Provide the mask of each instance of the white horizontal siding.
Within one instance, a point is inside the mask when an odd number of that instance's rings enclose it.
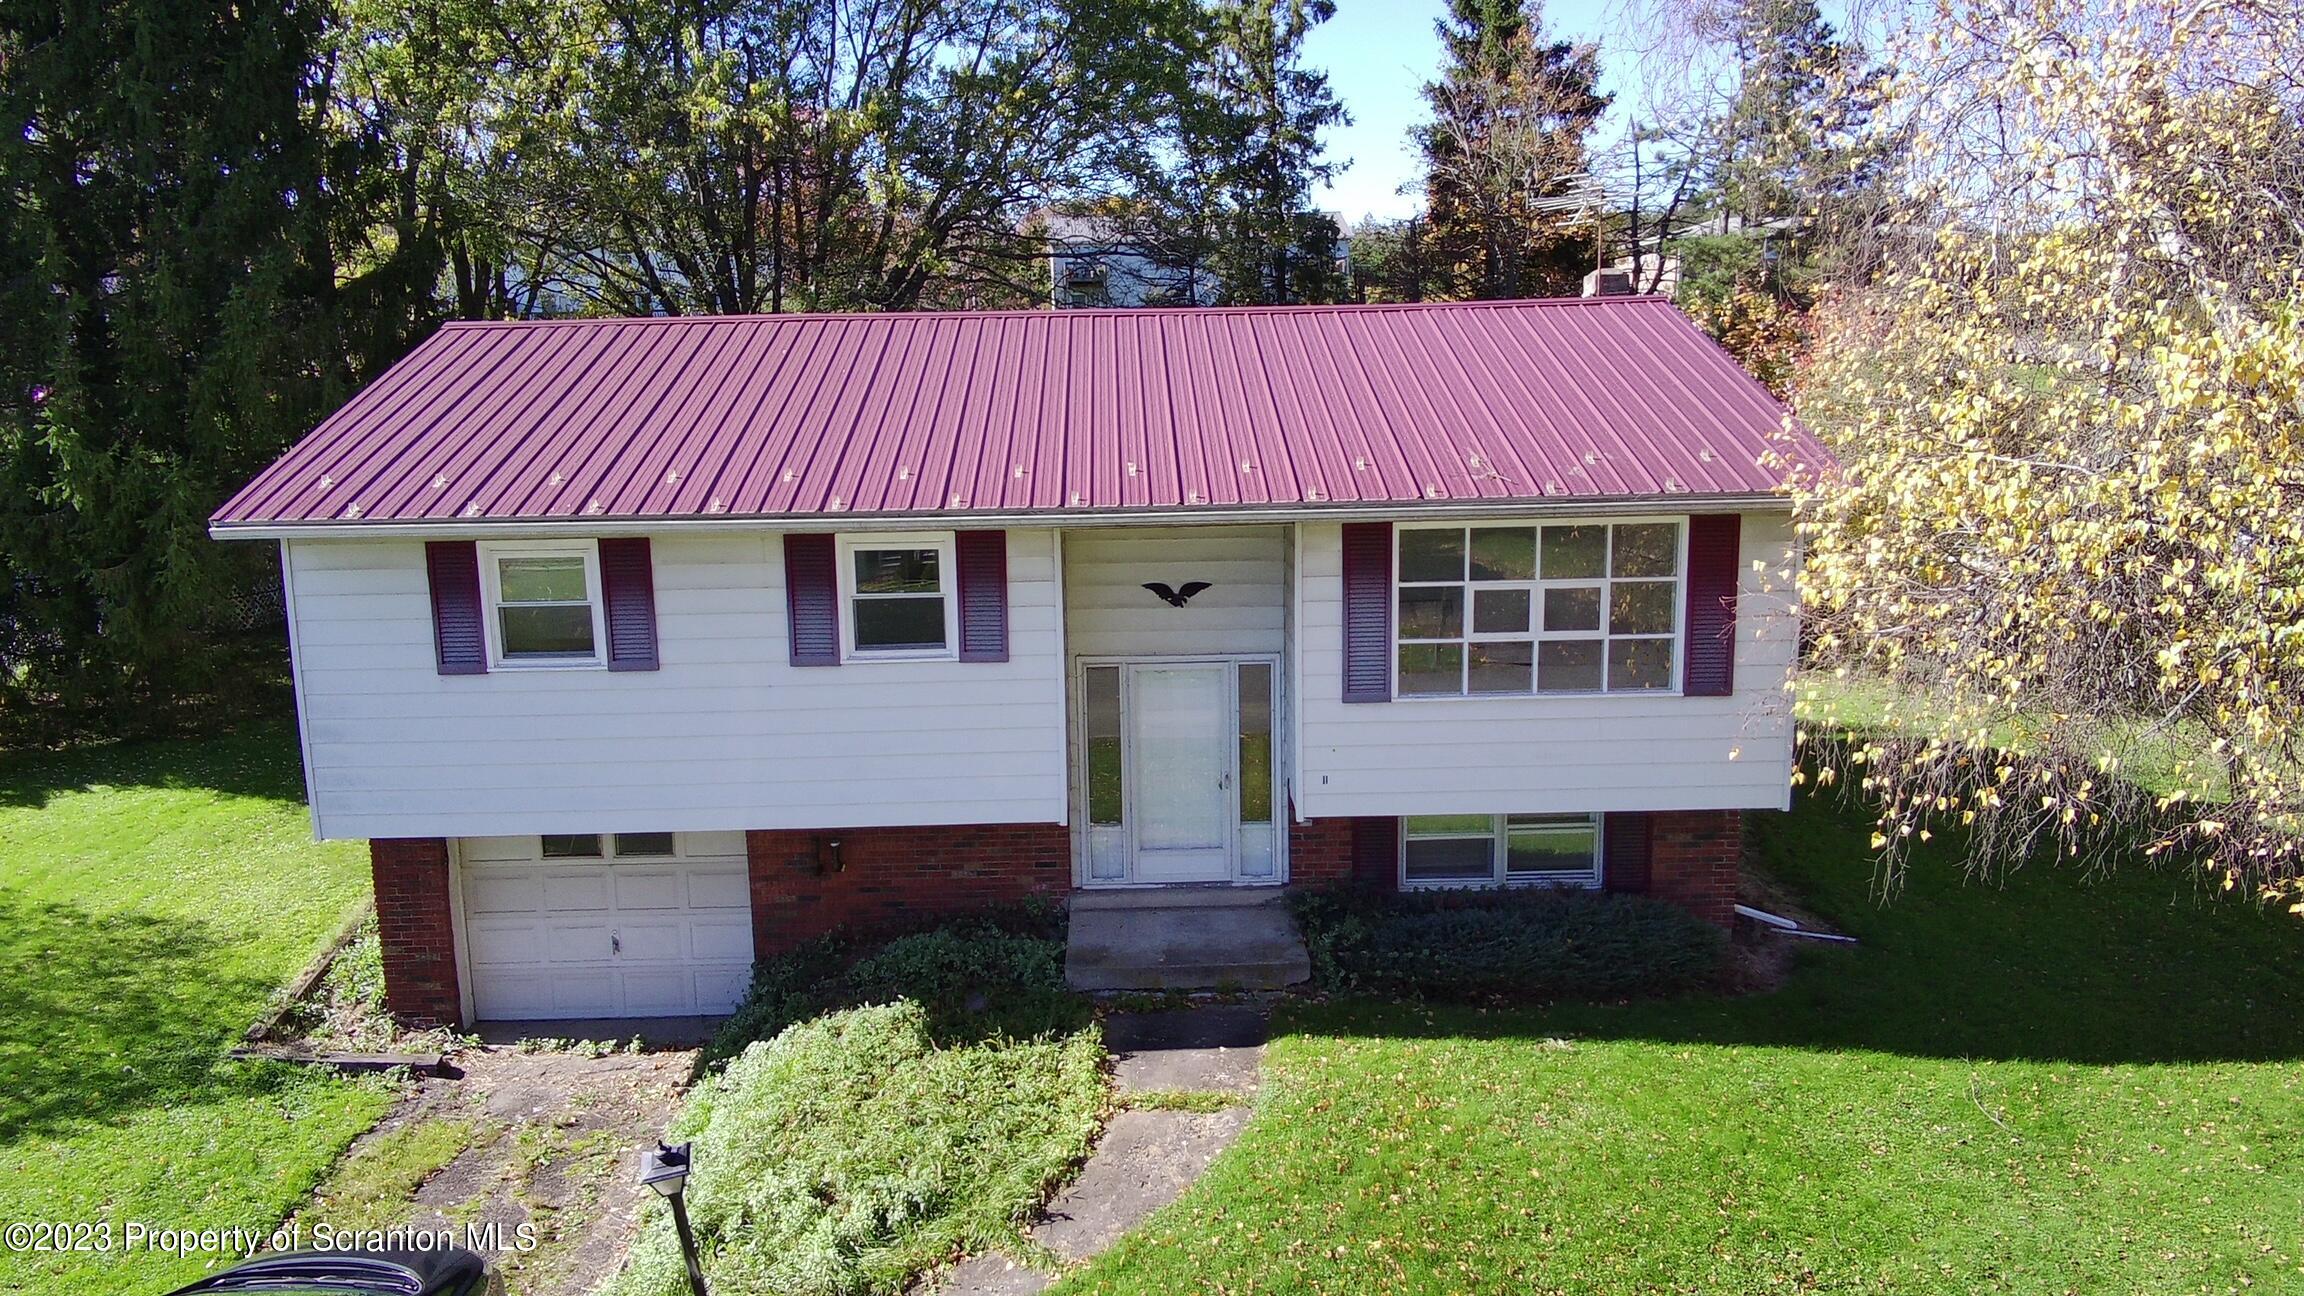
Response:
[[[1066,531],[1063,542],[1067,650],[1074,656],[1157,656],[1279,654],[1285,645],[1286,529],[1278,526],[1201,526]],[[1141,587],[1149,581],[1180,588],[1193,580],[1211,583],[1183,608],[1174,607]]]
[[[1009,532],[1010,662],[889,662],[791,668],[780,537],[765,533],[654,538],[660,671],[501,670],[473,677],[437,674],[422,544],[391,541],[299,541],[288,544],[300,692],[316,827],[322,837],[463,836],[1062,821],[1066,809],[1057,574],[1050,531]]]
[[[1300,735],[1295,788],[1299,813],[1305,817],[1469,813],[1785,808],[1789,794],[1791,723],[1784,687],[1797,652],[1797,604],[1785,581],[1794,542],[1786,514],[1745,514],[1735,652],[1735,694],[1725,698],[1607,696],[1398,700],[1387,703],[1343,704],[1340,527],[1330,523],[1301,527]]]

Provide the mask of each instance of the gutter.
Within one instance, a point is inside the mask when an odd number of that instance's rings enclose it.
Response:
[[[947,511],[922,513],[834,513],[520,519],[492,518],[354,521],[256,522],[211,521],[208,533],[217,540],[529,538],[560,536],[592,537],[727,532],[830,532],[858,530],[948,530],[957,525],[989,527],[1099,527],[1383,520],[1408,521],[1492,517],[1540,519],[1662,511],[1695,514],[1789,511],[1792,503],[1781,493],[1609,496],[1558,502],[1539,500],[1448,501],[1408,504],[1279,505],[1189,509]]]

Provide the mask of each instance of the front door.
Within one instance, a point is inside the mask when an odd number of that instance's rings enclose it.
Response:
[[[1233,768],[1228,668],[1221,664],[1131,666],[1129,733],[1137,807],[1133,819],[1135,881],[1146,883],[1220,882],[1231,879],[1231,785]]]
[[[1276,669],[1270,660],[1219,660],[1084,662],[1078,684],[1082,715],[1081,770],[1088,883],[1143,885],[1278,881],[1272,728]]]

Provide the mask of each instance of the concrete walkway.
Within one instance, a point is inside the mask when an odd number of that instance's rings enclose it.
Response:
[[[1166,1091],[1216,1091],[1236,1096],[1237,1104],[1209,1113],[1127,1109],[1115,1116],[1076,1180],[1058,1195],[1027,1233],[1071,1266],[1102,1252],[1155,1211],[1177,1199],[1238,1136],[1249,1117],[1268,1027],[1265,1009],[1254,1005],[1209,1005],[1169,1012],[1114,1014],[1105,1021],[1106,1043],[1115,1056],[1115,1088],[1122,1098]],[[1029,1296],[1045,1289],[1057,1276],[993,1254],[964,1260],[934,1290],[941,1296]]]

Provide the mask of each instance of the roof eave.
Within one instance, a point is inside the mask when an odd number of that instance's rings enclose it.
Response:
[[[1135,526],[1381,520],[1409,521],[1464,517],[1548,517],[1645,512],[1710,513],[1790,510],[1790,498],[1777,490],[1736,493],[1693,493],[1395,502],[1346,502],[1164,508],[749,514],[515,519],[481,518],[282,521],[212,521],[209,531],[218,540],[523,538],[558,535],[604,536],[743,531],[937,530],[957,527],[1026,527]]]

